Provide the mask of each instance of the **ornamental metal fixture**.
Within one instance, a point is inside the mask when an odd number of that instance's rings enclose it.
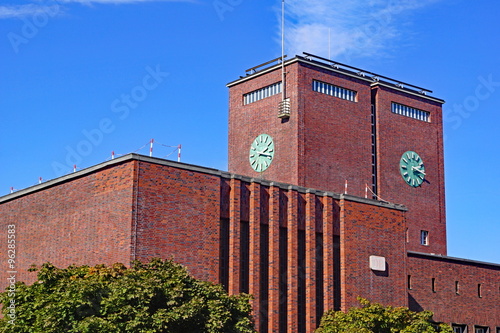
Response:
[[[279,103],[278,112],[278,118],[289,118],[290,116],[291,111],[290,98],[287,98]]]

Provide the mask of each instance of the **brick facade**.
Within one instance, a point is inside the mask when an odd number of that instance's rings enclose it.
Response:
[[[423,309],[435,312],[435,320],[468,325],[469,332],[473,332],[474,325],[489,327],[491,333],[496,333],[495,329],[500,327],[500,265],[447,257],[434,256],[410,251],[408,255],[408,273],[411,284],[408,289],[410,310],[419,311]]]
[[[350,71],[342,70],[304,58],[298,57],[286,63],[286,95],[291,101],[291,117],[285,121],[277,117],[277,107],[282,97],[280,93],[245,105],[243,95],[280,81],[280,66],[242,78],[230,84],[229,127],[229,171],[236,173],[330,191],[364,197],[367,186],[385,201],[404,203],[408,208],[408,250],[446,255],[446,229],[444,183],[442,100],[432,97],[382,81],[374,81],[371,77]],[[252,169],[248,161],[250,142],[262,132],[272,136],[275,142],[275,156],[270,167],[262,175]],[[425,183],[416,188],[408,186],[404,181],[399,171],[400,158],[405,151],[416,151],[423,159],[427,174]],[[338,98],[313,90],[313,80],[356,92],[355,101]],[[430,121],[428,122],[390,112],[393,102],[430,113]],[[430,244],[420,245],[420,234],[422,230],[429,232]],[[372,162],[377,167],[374,172]]]
[[[446,226],[444,186],[443,135],[442,112],[441,103],[426,98],[403,92],[381,85],[375,85],[373,90],[377,121],[378,152],[378,187],[380,197],[391,202],[403,203],[408,207],[407,222],[409,240],[408,250],[446,255]],[[405,185],[398,169],[398,165],[402,154],[407,151],[415,151],[420,155],[424,162],[426,174],[426,181],[420,186],[415,188]],[[390,112],[392,102],[423,110],[430,113],[430,123]],[[420,230],[429,231],[429,246],[420,245]]]
[[[341,309],[346,310],[351,307],[360,305],[356,297],[361,296],[371,300],[377,299],[377,301],[386,305],[401,306],[407,306],[407,298],[405,286],[405,273],[406,269],[405,252],[405,217],[403,212],[394,209],[390,210],[383,207],[375,207],[368,202],[364,204],[343,199],[341,203],[340,243],[341,263],[341,284],[343,288]],[[370,255],[385,257],[386,267],[385,271],[370,270],[368,263]]]
[[[197,278],[223,284],[231,294],[243,292],[252,294],[253,316],[259,332],[314,332],[324,312],[330,309],[345,310],[358,305],[357,296],[387,305],[408,306],[414,310],[432,310],[437,321],[469,326],[470,333],[477,324],[491,329],[490,333],[500,327],[500,265],[447,257],[445,211],[441,100],[363,75],[298,57],[287,62],[287,96],[291,99],[292,113],[288,121],[276,117],[280,94],[243,106],[243,94],[280,81],[280,69],[272,67],[230,83],[229,146],[229,172],[131,154],[95,166],[0,198],[0,228],[7,233],[8,225],[16,225],[16,279],[33,283],[35,275],[26,271],[32,265],[49,261],[59,266],[121,262],[129,266],[133,260],[146,260],[152,257],[172,258],[186,267]],[[267,133],[275,139],[276,155],[269,169],[260,175],[249,168],[249,143],[260,133]],[[418,151],[424,160],[427,182],[416,188],[408,186],[399,174],[398,165],[402,153],[408,150]],[[355,101],[340,99],[312,90],[313,79],[358,92]],[[426,122],[390,112],[392,101],[429,112],[431,121]],[[0,273],[0,287],[5,288],[9,270],[4,259]],[[429,230],[430,245],[420,245],[420,230]],[[367,186],[380,196],[372,199]]]
[[[122,164],[109,166],[105,164],[94,170],[93,168],[46,183],[42,186],[35,186],[2,198],[0,208],[0,227],[6,234],[8,225],[15,225],[16,234],[16,251],[15,255],[18,280],[30,283],[36,279],[36,274],[26,272],[31,264],[41,264],[48,261],[61,268],[72,264],[76,265],[121,262],[129,265],[131,258],[131,242],[133,218],[133,200],[135,169],[136,162],[129,161]],[[1,275],[2,289],[5,285],[7,270],[7,258],[3,262]],[[6,257],[6,246],[0,251]]]
[[[388,304],[387,294],[366,287],[369,279],[387,286],[397,284],[399,273],[391,272],[389,278],[373,276],[368,266],[369,254],[385,255],[389,264],[396,266],[404,253],[395,247],[405,242],[387,238],[388,249],[378,250],[369,246],[362,254],[357,248],[372,235],[386,229],[395,231],[394,238],[404,238],[404,208],[367,199],[244,177],[233,174],[136,155],[128,155],[50,182],[3,197],[0,204],[1,228],[7,229],[7,224],[16,224],[18,279],[33,282],[34,274],[25,272],[32,265],[49,261],[58,266],[122,262],[128,265],[134,260],[146,260],[152,257],[171,258],[188,267],[191,274],[198,278],[224,284],[230,293],[248,292],[254,295],[253,304],[256,322],[262,331],[312,332],[317,326],[324,310],[346,308],[355,304],[358,295]],[[221,229],[225,220],[228,226],[227,239]],[[5,282],[7,270],[2,270],[0,277]],[[350,279],[350,283],[339,283],[344,278]],[[227,256],[222,254],[224,247],[228,250]],[[350,235],[341,241],[341,234]],[[403,304],[404,293],[398,296]],[[371,219],[363,220],[364,213]],[[268,243],[263,250],[262,241]]]

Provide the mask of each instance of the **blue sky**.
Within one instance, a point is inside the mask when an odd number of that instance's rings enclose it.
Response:
[[[0,0],[0,195],[8,194],[12,186],[18,190],[71,171],[73,164],[85,168],[109,159],[113,150],[117,154],[129,153],[148,143],[151,138],[167,146],[182,145],[182,162],[227,170],[227,83],[245,74],[245,70],[280,55],[280,1],[235,0],[189,1],[108,0],[8,1]],[[491,0],[476,1],[456,0],[316,0],[306,1],[288,0],[287,4],[286,29],[286,52],[291,55],[309,52],[433,90],[435,96],[445,100],[445,156],[449,255],[484,261],[500,262],[499,238],[500,234],[500,92],[500,2]],[[154,156],[165,157],[176,149],[155,144]],[[175,152],[167,158],[176,159]],[[145,147],[140,153],[148,154]]]

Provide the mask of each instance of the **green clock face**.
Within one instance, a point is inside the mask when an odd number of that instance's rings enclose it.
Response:
[[[249,161],[251,166],[254,170],[258,172],[262,172],[266,170],[270,165],[274,157],[274,143],[272,137],[266,134],[259,134],[252,143],[250,148],[249,155]]]
[[[400,172],[402,177],[409,186],[416,187],[420,186],[423,182],[426,176],[425,169],[422,158],[416,152],[412,151],[406,151],[401,157],[399,166]]]

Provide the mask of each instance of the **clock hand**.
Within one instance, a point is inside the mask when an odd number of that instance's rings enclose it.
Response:
[[[425,177],[426,175],[426,173],[420,169],[416,167],[413,166],[412,169],[415,170],[420,173],[424,175]]]
[[[256,152],[257,154],[267,156],[271,156],[271,154],[265,153],[263,151],[261,152]]]

